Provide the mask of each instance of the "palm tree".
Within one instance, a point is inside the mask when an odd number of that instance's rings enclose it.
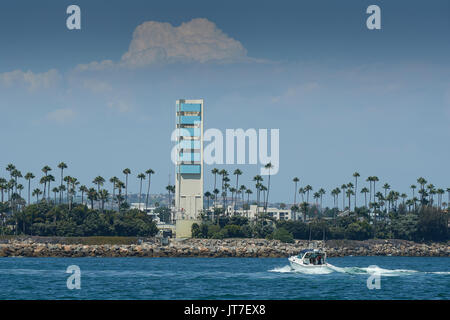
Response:
[[[148,206],[150,191],[151,179],[151,175],[155,173],[154,171],[155,170],[149,169],[145,172],[148,176],[148,186],[146,198],[146,209],[147,211]]]
[[[218,174],[222,176],[222,192],[224,188],[224,180],[227,175],[228,177],[228,172],[224,169],[221,170],[217,173],[220,173]]]
[[[46,198],[45,193],[46,189],[46,185],[47,181],[46,176],[42,176],[39,182],[39,183],[43,185],[43,199],[45,199]]]
[[[116,183],[116,186],[118,190],[117,200],[118,202],[118,210],[120,213],[122,201],[123,199],[122,193],[122,189],[125,188],[125,184],[121,181],[119,179]]]
[[[31,179],[34,179],[35,177],[33,173],[29,172],[27,174],[26,172],[25,178],[28,182],[28,204],[32,203],[30,201],[31,184]],[[3,191],[2,193],[2,203],[3,201]]]
[[[234,200],[235,200],[234,195],[237,191],[237,189],[233,187],[232,186],[229,190],[231,193],[231,203],[233,207],[233,214],[235,213]]]
[[[320,205],[322,209],[322,199],[324,194],[325,196],[326,192],[323,188],[320,188],[318,192],[319,192],[320,198]]]
[[[406,200],[408,196],[404,193],[403,193],[399,196],[402,198],[403,202],[403,206],[405,206],[405,200]]]
[[[98,198],[101,202],[101,211],[104,212],[104,206],[105,202],[107,202],[109,198],[109,193],[106,189],[102,189],[98,195]],[[88,191],[89,193],[89,190]],[[93,203],[92,204],[93,206]]]
[[[247,189],[245,185],[241,185],[239,189],[239,191],[241,195],[242,207],[244,203],[244,193]]]
[[[376,193],[376,182],[379,181],[378,177],[376,176],[371,177],[373,178],[373,188],[374,196]],[[375,196],[374,197],[374,202],[375,200]]]
[[[39,195],[43,194],[41,193],[43,192],[39,189],[34,189],[32,193],[33,198],[35,195],[36,197],[36,201],[39,202]]]
[[[342,196],[343,200],[343,209],[341,210],[345,211],[345,190],[347,189],[347,185],[346,184],[342,184],[344,185],[341,185],[341,187],[343,194],[343,198]]]
[[[204,195],[207,199],[207,209],[208,207],[207,211],[209,208],[210,200],[212,195],[211,192],[208,191],[204,193]]]
[[[417,182],[420,186],[421,184],[421,192],[422,190],[421,197],[421,201],[423,205],[424,197],[424,190],[425,192],[424,186],[425,186],[427,182],[423,177],[419,177],[417,180]]]
[[[213,191],[214,195],[215,195],[214,198],[214,211],[216,208],[217,201],[216,201],[220,192],[216,187]]]
[[[50,176],[49,174],[46,178],[48,185],[48,199],[50,202],[50,188],[51,182],[54,182],[55,181],[55,177],[54,176],[50,174]]]
[[[223,180],[224,182],[224,190],[223,194],[226,194],[223,197],[223,205],[225,209],[227,207],[226,203],[227,201],[226,197],[227,199],[227,193],[230,187],[230,184],[227,183],[231,180],[226,176]]]
[[[61,185],[59,188],[61,194],[65,193],[63,192],[66,191],[66,186],[65,185]],[[62,203],[61,201],[60,203]]]
[[[319,192],[315,192],[313,195],[313,197],[316,201],[316,206],[318,206],[318,201],[320,197],[320,193]]]
[[[348,195],[349,203],[349,211],[350,209],[350,205],[351,197],[354,193],[353,189],[349,188],[348,189],[346,192],[347,197]]]
[[[356,211],[357,203],[357,191],[358,193],[357,187],[358,177],[360,177],[360,174],[358,172],[354,172],[353,175],[353,176],[355,179],[355,194],[354,199],[355,197],[354,202],[355,200],[354,207]]]
[[[113,192],[111,205],[111,209],[113,209],[114,205],[115,194],[116,184],[118,180],[119,182],[119,178],[115,176],[114,176],[110,178],[109,181],[112,184],[113,188]]]
[[[382,188],[384,189],[384,198],[388,197],[387,196],[387,192],[390,188],[391,186],[387,183],[385,183]]]
[[[416,185],[412,184],[414,185],[411,185],[410,188],[412,189],[413,195],[412,193],[412,198],[414,198],[415,197],[414,190],[417,188]]]
[[[447,204],[450,210],[450,188],[447,188],[446,190],[448,194],[448,200]]]
[[[309,203],[305,202],[302,202],[300,205],[300,209],[303,214],[303,221],[306,222],[306,216],[308,209]]]
[[[141,208],[140,209],[141,204],[142,190],[142,181],[146,179],[146,177],[144,173],[141,173],[137,175],[137,177],[140,181],[140,185],[139,200],[139,211]]]
[[[249,203],[249,199],[251,194],[253,193],[251,189],[248,189],[245,191],[247,195],[247,212],[248,214],[249,205],[250,207]]]
[[[73,202],[73,197],[76,193],[76,186],[80,184],[80,182],[75,177],[71,177],[70,182],[71,186],[70,190],[69,194],[70,193],[69,210],[70,210],[72,202]]]
[[[17,187],[16,187],[19,193],[19,197],[21,197],[21,193],[24,188],[25,187],[21,184],[18,184]]]
[[[260,175],[256,175],[253,179],[254,182],[256,182],[255,186],[257,197],[257,202],[256,215],[258,215],[259,211],[259,207],[260,191],[261,183],[263,180],[263,179]]]
[[[81,193],[81,202],[84,206],[84,196],[85,192],[86,194],[90,191],[89,190],[85,185],[81,185],[79,188],[79,190]]]
[[[369,206],[370,208],[370,204],[372,200],[372,186],[373,178],[374,177],[370,176],[366,179],[366,182],[369,182]]]
[[[7,180],[3,178],[0,177],[0,183],[1,199],[1,203],[5,202],[4,201],[4,191],[7,190]]]
[[[341,189],[338,187],[336,187],[336,207],[339,211],[338,205],[339,199],[338,199],[340,192],[341,194]]]
[[[213,193],[214,191],[215,189],[216,191],[216,181],[217,175],[219,172],[220,171],[216,168],[213,168],[211,171],[211,172],[214,176],[214,184]],[[214,200],[214,209],[216,205],[217,196],[217,194]]]
[[[88,200],[90,200],[91,204],[91,209],[94,209],[94,201],[98,200],[98,192],[94,189],[96,188],[89,188],[87,195]]]
[[[305,190],[305,191],[307,195],[307,201],[305,202],[309,203],[309,192],[313,190],[312,186],[311,185],[307,185],[304,190]]]
[[[98,176],[91,182],[97,186],[97,193],[100,193],[100,186],[101,188],[104,184],[105,180],[102,176]]]
[[[7,165],[6,170],[7,171],[10,173],[10,179],[12,179],[13,178],[12,173],[16,168],[13,164],[12,165],[11,163]],[[8,189],[8,201],[12,200],[11,199],[11,195],[9,187]]]
[[[370,190],[366,187],[364,187],[361,189],[361,193],[363,193],[365,198],[365,206],[367,209],[367,194],[369,191]]]
[[[267,196],[265,202],[265,213],[267,213],[267,208],[269,196],[270,188],[270,181],[271,175],[270,171],[273,167],[274,166],[270,162],[265,165],[265,169],[269,170],[268,171],[268,179],[267,192]]]
[[[240,175],[242,175],[242,171],[240,169],[236,169],[233,174],[236,176],[236,184],[235,188],[236,192],[239,190],[238,187],[238,180]],[[235,210],[236,204],[237,203],[233,203],[233,210],[235,214]],[[236,198],[235,201],[236,202]]]
[[[15,190],[17,194],[17,191],[18,179],[23,177],[21,171],[20,171],[16,169],[15,168],[11,174],[14,179]]]
[[[167,185],[166,188],[167,192],[168,190],[169,202],[169,209],[172,205],[172,203],[171,194],[175,192],[175,186],[171,185]]]
[[[304,188],[300,187],[299,190],[299,192],[298,192],[301,196],[302,202],[304,202],[304,196],[305,192]]]
[[[70,176],[65,176],[64,179],[63,179],[66,184],[65,188],[67,201],[69,204],[69,198],[70,184],[72,177]]]
[[[126,193],[125,196],[125,200],[127,203],[128,199],[128,191],[127,193],[128,187],[128,175],[131,174],[131,170],[129,168],[125,168],[123,171],[123,175],[124,173],[126,177],[125,192]]]
[[[336,189],[334,189],[330,192],[333,197],[333,203],[335,209],[336,206],[336,198],[337,194]]]
[[[446,192],[442,189],[440,188],[436,190],[436,192],[438,196],[438,205],[439,209],[442,209],[442,195]]]
[[[296,204],[296,199],[297,189],[297,185],[299,181],[299,178],[298,177],[294,177],[293,180],[295,186],[294,187],[294,207]]]
[[[49,173],[52,169],[48,166],[47,165],[45,166],[40,170],[46,175],[44,176],[48,176],[48,171]],[[45,199],[45,197],[46,191],[44,186],[44,192],[43,193]],[[46,180],[45,178],[44,181],[45,179],[45,184],[43,185],[45,185],[47,181]]]
[[[62,201],[62,191],[63,191],[61,187],[63,184],[63,176],[64,178],[63,173],[64,169],[66,169],[68,167],[66,163],[62,162],[60,162],[57,167],[61,170],[60,189],[59,187],[60,193],[60,204]]]
[[[52,190],[52,191],[54,194],[54,202],[56,205],[57,201],[57,193],[59,192],[59,188],[58,187],[54,187]]]

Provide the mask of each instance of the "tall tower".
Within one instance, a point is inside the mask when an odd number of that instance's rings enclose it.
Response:
[[[203,207],[203,121],[204,117],[203,106],[203,99],[193,100],[187,100],[181,99],[176,101],[176,116],[177,146],[176,150],[177,160],[175,168],[175,204],[177,219],[185,219],[190,220],[197,219]]]

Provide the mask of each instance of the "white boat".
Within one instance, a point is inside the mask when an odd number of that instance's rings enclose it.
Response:
[[[293,269],[302,270],[307,270],[311,271],[314,270],[329,269],[330,265],[326,262],[326,251],[319,249],[306,249],[301,251],[298,255],[289,257],[288,259],[290,264]]]

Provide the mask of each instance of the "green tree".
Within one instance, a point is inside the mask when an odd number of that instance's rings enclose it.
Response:
[[[281,227],[282,228],[278,228],[274,231],[272,236],[274,240],[278,240],[285,243],[293,243],[294,241],[292,233]]]

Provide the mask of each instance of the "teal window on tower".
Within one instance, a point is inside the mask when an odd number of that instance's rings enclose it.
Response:
[[[201,135],[201,133],[200,128],[180,128],[179,131],[179,136],[192,137],[200,137]]]
[[[183,140],[179,143],[179,147],[182,149],[199,149],[201,148],[201,144],[200,141],[196,140]]]
[[[180,108],[179,106],[179,111],[188,112],[201,112],[201,104],[193,104],[181,103]]]
[[[178,122],[180,124],[195,124],[200,123],[201,119],[201,117],[199,116],[180,116]]]
[[[181,174],[200,174],[201,172],[201,166],[199,165],[180,165],[178,169]]]
[[[197,161],[195,162],[200,161],[200,153],[187,153],[181,152],[179,156],[179,161],[188,162]]]

